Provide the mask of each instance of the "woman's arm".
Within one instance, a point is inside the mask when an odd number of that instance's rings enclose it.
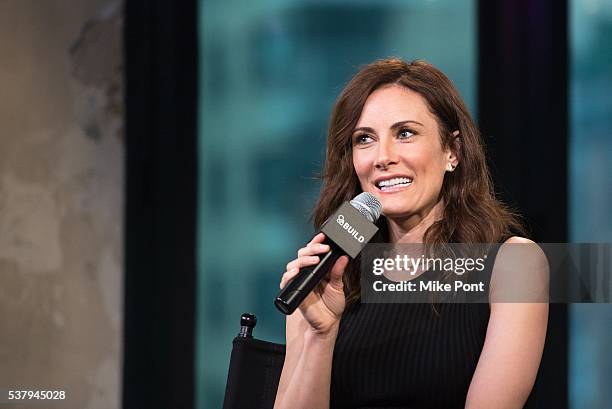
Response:
[[[348,263],[348,258],[344,256],[339,258],[331,270],[328,279],[323,280],[315,290],[310,293],[295,312],[286,318],[286,355],[277,392],[274,408],[279,409],[329,409],[332,357],[339,326],[339,321],[345,306],[345,298],[342,281],[342,276]],[[319,234],[304,248],[298,250],[298,258],[289,263],[280,285],[283,289],[297,274],[299,269],[317,263],[319,257],[313,256],[329,250],[329,248],[319,246],[324,239],[324,234]]]
[[[533,386],[538,370],[543,350],[548,319],[548,304],[542,294],[548,294],[548,264],[542,251],[532,241],[514,236],[505,243],[521,243],[526,246],[501,246],[496,259],[491,281],[491,312],[484,346],[467,395],[466,408],[470,409],[491,408],[522,408]],[[535,302],[513,302],[522,300],[516,286],[508,292],[504,284],[515,285],[519,279],[528,294],[522,296],[533,301],[536,294]],[[494,302],[495,299],[509,302]],[[507,297],[518,297],[513,300]]]
[[[305,323],[301,317],[291,318],[301,313],[297,311],[291,316],[287,317],[287,347],[285,360],[277,393],[274,409],[296,409],[303,408],[308,409],[329,408],[332,358],[337,332],[337,325],[328,334],[318,334],[296,321],[300,320]]]

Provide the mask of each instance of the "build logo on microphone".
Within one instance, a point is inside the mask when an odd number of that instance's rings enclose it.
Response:
[[[344,230],[353,237],[360,243],[364,243],[365,239],[365,237],[358,232],[353,226],[351,226],[349,222],[344,220],[344,217],[341,213],[337,218],[337,223],[342,226]]]

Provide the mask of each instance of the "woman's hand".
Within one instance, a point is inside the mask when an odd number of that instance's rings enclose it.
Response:
[[[338,329],[338,324],[345,307],[345,296],[343,290],[342,276],[349,260],[347,256],[341,256],[336,262],[328,276],[321,281],[299,306],[300,314],[292,314],[287,320],[304,320],[316,335],[326,336]],[[282,277],[280,288],[284,288],[298,273],[301,268],[316,265],[320,259],[317,255],[326,253],[330,250],[329,246],[321,243],[326,239],[324,233],[319,233],[305,247],[298,250],[298,257],[287,264],[287,270]]]

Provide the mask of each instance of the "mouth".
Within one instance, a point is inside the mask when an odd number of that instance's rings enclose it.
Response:
[[[377,179],[374,184],[382,192],[393,192],[397,191],[402,190],[409,187],[413,183],[413,178],[405,176],[396,176],[392,177],[381,178]]]

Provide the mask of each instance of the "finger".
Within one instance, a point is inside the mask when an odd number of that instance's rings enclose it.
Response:
[[[308,243],[321,243],[325,240],[326,236],[325,237],[324,233],[318,233],[318,234],[313,237],[313,239]]]
[[[297,259],[293,260],[287,264],[286,269],[288,271],[294,268],[298,268],[299,269],[305,267],[311,266],[317,264],[320,260],[319,256],[313,255],[311,256],[306,256],[298,257]]]
[[[324,253],[329,251],[330,249],[329,245],[320,243],[309,243],[307,246],[298,250],[298,257],[302,256],[306,256]]]
[[[298,268],[293,268],[284,273],[281,279],[280,285],[279,285],[282,290],[288,283],[290,281],[298,274],[299,270]]]
[[[342,277],[346,268],[348,264],[349,260],[348,256],[341,256],[336,262],[332,268],[330,272],[329,280],[334,286],[342,285]]]

